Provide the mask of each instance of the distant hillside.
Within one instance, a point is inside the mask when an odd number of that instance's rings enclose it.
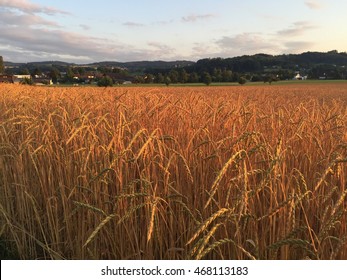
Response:
[[[190,66],[194,64],[196,62],[190,61],[146,61],[124,62],[110,62],[106,61],[104,62],[100,62],[96,63],[88,64],[85,66],[96,67],[114,67],[127,68],[130,72],[135,71],[142,71],[144,72],[149,69],[163,69],[180,68]]]
[[[322,52],[307,52],[300,54],[295,54],[271,55],[265,54],[247,55],[230,58],[208,58],[197,61],[196,64],[192,65],[190,69],[192,71],[200,72],[204,71],[211,72],[214,68],[221,69],[225,68],[237,72],[243,73],[248,72],[260,72],[267,68],[277,67],[277,68],[294,70],[307,69],[320,65],[347,66],[347,52],[338,53],[337,51],[331,51],[326,53]]]
[[[186,61],[182,60],[180,61],[146,61],[124,62],[117,62],[109,61],[99,62],[87,64],[78,64],[59,61],[29,62],[31,63],[15,63],[4,61],[5,67],[19,69],[26,69],[31,70],[37,68],[42,69],[40,70],[45,71],[52,67],[60,68],[73,67],[77,67],[96,68],[103,67],[126,68],[130,72],[145,72],[150,69],[162,69],[180,68],[190,66],[196,62],[190,61]]]
[[[157,77],[156,81],[162,81],[163,77],[170,75],[170,80],[175,81],[188,81],[192,82],[200,80],[207,74],[211,75],[213,81],[237,81],[239,76],[245,76],[249,80],[255,81],[260,80],[267,76],[272,76],[283,80],[292,79],[297,73],[310,79],[347,79],[347,53],[333,50],[328,52],[307,52],[300,54],[290,54],[274,55],[264,54],[246,55],[229,58],[209,58],[201,59],[196,62],[183,60],[171,61],[150,61],[118,62],[110,61],[98,62],[87,64],[78,64],[59,61],[51,61],[24,63],[17,63],[5,62],[6,72],[9,73],[48,72],[52,71],[52,66],[62,72],[66,72],[68,67],[75,68],[74,72],[94,71],[96,69],[102,73],[106,73],[115,72],[110,68],[122,68],[126,69],[127,75],[138,76],[150,74]]]

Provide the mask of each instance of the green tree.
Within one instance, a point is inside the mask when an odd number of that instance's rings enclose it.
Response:
[[[69,65],[66,70],[66,74],[65,81],[68,82],[73,82],[73,78],[75,74],[74,73],[71,67]]]
[[[145,82],[145,81],[144,77],[139,75],[140,76],[136,76],[135,79],[135,83],[140,83],[141,84]]]
[[[179,76],[178,78],[180,83],[186,83],[188,80],[189,76],[186,71],[187,70],[183,69],[179,72]]]
[[[77,71],[80,75],[84,75],[86,72],[85,68],[83,67],[79,67],[78,66]]]
[[[165,82],[166,86],[169,86],[171,82],[171,80],[169,76],[166,76],[165,78]]]
[[[211,75],[207,72],[204,72],[202,76],[202,82],[207,85],[210,85],[212,81]]]
[[[153,83],[154,77],[152,74],[147,74],[144,78],[145,83],[149,84],[152,83]]]
[[[230,81],[234,82],[238,82],[239,78],[240,78],[240,74],[236,72],[233,72],[232,75],[232,80]]]
[[[24,79],[21,83],[21,84],[28,85],[33,85],[33,80],[30,78],[24,78]]]
[[[5,69],[4,65],[3,58],[4,57],[0,56],[0,73],[4,73]]]
[[[60,77],[60,72],[57,68],[53,67],[52,67],[50,71],[50,76],[52,80],[52,81],[55,85]]]
[[[188,81],[192,83],[198,83],[199,81],[199,76],[196,72],[192,72],[191,74],[190,72],[189,79]]]
[[[97,84],[100,87],[104,87],[113,86],[113,81],[109,76],[105,76],[99,80]]]
[[[19,72],[23,75],[30,75],[30,72],[28,68],[24,68]]]
[[[34,77],[43,75],[42,74],[41,68],[40,70],[37,66],[32,72],[31,76]]]
[[[276,82],[278,80],[276,76],[274,75],[268,75],[264,77],[264,83],[269,83],[271,85],[272,82]]]
[[[221,69],[214,68],[213,72],[213,76],[212,78],[214,82],[222,82],[223,78]]]
[[[231,70],[223,69],[222,74],[222,81],[225,82],[231,82],[233,79],[233,72]]]
[[[103,74],[111,73],[112,71],[113,70],[109,67],[107,67],[101,66],[97,68],[97,71]]]
[[[169,77],[172,83],[176,83],[178,82],[179,74],[176,70],[171,70],[169,73]]]
[[[159,84],[160,84],[164,83],[165,79],[162,73],[158,73],[155,78],[155,82]]]
[[[257,82],[262,81],[262,77],[260,75],[256,74],[254,74],[253,76],[252,74],[251,80],[250,78],[251,82]]]
[[[241,76],[238,78],[238,83],[242,85],[244,85],[247,81],[245,77]]]

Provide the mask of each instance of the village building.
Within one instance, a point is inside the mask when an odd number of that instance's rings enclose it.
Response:
[[[14,83],[14,79],[13,75],[4,74],[0,74],[0,83]]]
[[[307,76],[303,76],[299,73],[296,73],[296,74],[293,79],[294,80],[307,80]]]
[[[48,78],[33,78],[33,83],[36,85],[53,85],[53,83],[52,79]]]
[[[29,80],[31,79],[31,75],[13,75],[13,82],[18,84],[19,83],[23,83],[26,79]]]

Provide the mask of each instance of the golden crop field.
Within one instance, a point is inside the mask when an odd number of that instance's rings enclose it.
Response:
[[[347,83],[332,84],[213,87],[121,88],[59,88],[0,85],[0,245],[7,257],[26,259],[139,259],[347,259]]]

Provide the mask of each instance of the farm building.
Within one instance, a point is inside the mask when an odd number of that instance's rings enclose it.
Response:
[[[14,79],[13,75],[9,75],[3,74],[4,75],[0,75],[0,83],[14,83]]]
[[[13,78],[13,82],[16,83],[21,83],[27,79],[29,80],[31,79],[31,75],[14,75]]]
[[[37,85],[52,85],[53,83],[52,79],[48,78],[34,78],[33,81],[34,84]]]
[[[297,73],[295,77],[292,79],[297,80],[306,80],[307,78],[307,76],[301,76],[300,73]]]

